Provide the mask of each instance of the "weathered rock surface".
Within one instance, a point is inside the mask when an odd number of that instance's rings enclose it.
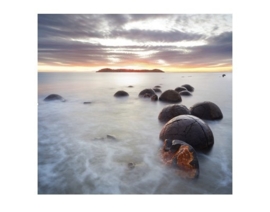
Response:
[[[174,103],[181,102],[182,100],[181,96],[180,95],[177,91],[173,90],[167,90],[165,91],[160,95],[159,100],[161,101]]]
[[[171,104],[163,108],[161,112],[159,114],[158,119],[163,122],[166,122],[175,117],[179,115],[189,115],[190,113],[189,109],[184,105],[175,104]]]
[[[206,149],[210,147],[214,144],[214,137],[212,132],[210,128],[204,121],[199,118],[192,115],[179,115],[167,122],[163,127],[160,133],[159,138],[163,141],[166,139],[175,139],[184,141],[196,149]]]
[[[223,117],[223,115],[219,107],[214,103],[209,101],[207,101],[203,102],[197,103],[190,108],[191,114],[198,117],[202,119],[213,120],[222,119]]]
[[[129,96],[129,95],[126,91],[120,90],[121,91],[117,91],[114,95],[116,97],[122,97]]]
[[[192,86],[188,84],[184,84],[184,85],[181,86],[184,87],[189,91],[192,92],[194,91],[194,87],[192,87]]]
[[[176,90],[175,91],[179,92],[188,90],[184,87],[178,87],[174,89]]]
[[[176,173],[182,177],[184,178],[188,178],[193,179],[198,177],[199,175],[199,164],[197,156],[195,151],[192,146],[183,141],[179,140],[177,140],[165,139],[163,148],[161,151],[162,158],[165,164],[173,167],[176,168]]]
[[[190,92],[186,90],[187,91],[182,91],[178,93],[182,96],[191,96],[192,95],[191,92]]]
[[[153,89],[145,89],[143,90],[139,93],[139,97],[152,97],[150,96],[155,95],[155,93]]]
[[[51,94],[45,98],[44,101],[50,101],[59,100],[65,102],[66,100],[61,96],[57,94]]]

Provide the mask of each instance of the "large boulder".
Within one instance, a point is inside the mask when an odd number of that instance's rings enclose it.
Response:
[[[172,104],[163,108],[161,112],[159,114],[158,119],[163,122],[166,122],[175,117],[179,115],[183,115],[190,114],[190,112],[188,108],[184,105],[176,104]]]
[[[176,168],[176,173],[182,177],[184,178],[188,178],[193,179],[198,177],[199,175],[199,164],[196,152],[192,146],[183,141],[179,140],[166,139],[164,142],[164,145],[161,151],[161,155],[163,160],[165,164],[173,167]]]
[[[142,90],[139,94],[139,97],[152,97],[150,96],[155,95],[155,91],[152,89],[146,89]]]
[[[160,133],[159,138],[163,141],[166,139],[174,139],[181,140],[191,145],[193,148],[198,149],[206,149],[210,147],[214,144],[214,137],[212,132],[209,126],[203,121],[197,117],[196,117],[192,115],[179,115],[167,122],[163,127]]]
[[[198,117],[202,119],[213,120],[222,119],[223,117],[223,115],[219,107],[214,103],[209,101],[207,101],[203,102],[197,103],[190,108],[191,114]]]
[[[188,84],[184,84],[184,85],[181,86],[184,87],[189,91],[192,92],[194,91],[194,87],[192,87],[192,86]]]
[[[129,96],[129,95],[126,91],[120,90],[121,91],[117,91],[114,95],[116,97],[122,97]]]
[[[177,91],[173,90],[167,90],[165,91],[160,95],[159,100],[161,101],[174,103],[181,102],[182,100],[181,96],[180,95]]]
[[[57,94],[51,94],[45,98],[44,101],[50,101],[59,100],[65,102],[66,100],[61,96]]]

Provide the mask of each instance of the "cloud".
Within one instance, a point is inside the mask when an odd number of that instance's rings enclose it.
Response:
[[[185,64],[212,66],[219,64],[226,64],[231,65],[232,57],[232,42],[231,15],[191,15],[135,14],[107,14],[103,15],[99,14],[84,15],[80,14],[38,14],[38,60],[39,64],[66,66],[109,66],[113,64],[119,65],[137,62],[144,64],[162,65],[179,67]]]

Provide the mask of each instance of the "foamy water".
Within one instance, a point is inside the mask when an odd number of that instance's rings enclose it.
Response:
[[[180,73],[174,74],[163,73],[38,73],[38,194],[45,194],[232,194],[232,74],[227,72],[224,78],[221,73]],[[200,173],[198,180],[185,180],[175,174],[173,170],[163,165],[159,156],[159,149],[161,145],[159,134],[164,124],[158,121],[158,114],[168,103],[150,101],[150,99],[143,99],[138,97],[139,92],[144,89],[160,85],[162,91],[169,89],[174,89],[184,84],[191,84],[195,89],[192,96],[183,96],[181,103],[189,108],[195,103],[203,101],[211,101],[218,105],[223,113],[223,119],[218,121],[205,121],[213,132],[215,143],[210,152],[198,154]],[[65,98],[67,102],[46,102],[42,100],[51,93],[59,94]],[[129,93],[129,97],[121,98],[114,98],[114,93],[119,90],[124,90]],[[128,168],[128,163],[136,164],[134,169]],[[109,139],[107,135],[114,135],[118,140]],[[90,100],[91,104],[82,104]]]

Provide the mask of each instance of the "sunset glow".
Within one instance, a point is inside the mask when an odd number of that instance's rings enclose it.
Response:
[[[94,72],[104,68],[159,69],[168,72],[217,72],[232,71],[232,15],[158,15],[148,14],[118,15],[80,15],[72,14],[68,15],[40,14],[38,17],[38,71],[42,72],[61,71],[69,72],[76,71],[87,71]]]

